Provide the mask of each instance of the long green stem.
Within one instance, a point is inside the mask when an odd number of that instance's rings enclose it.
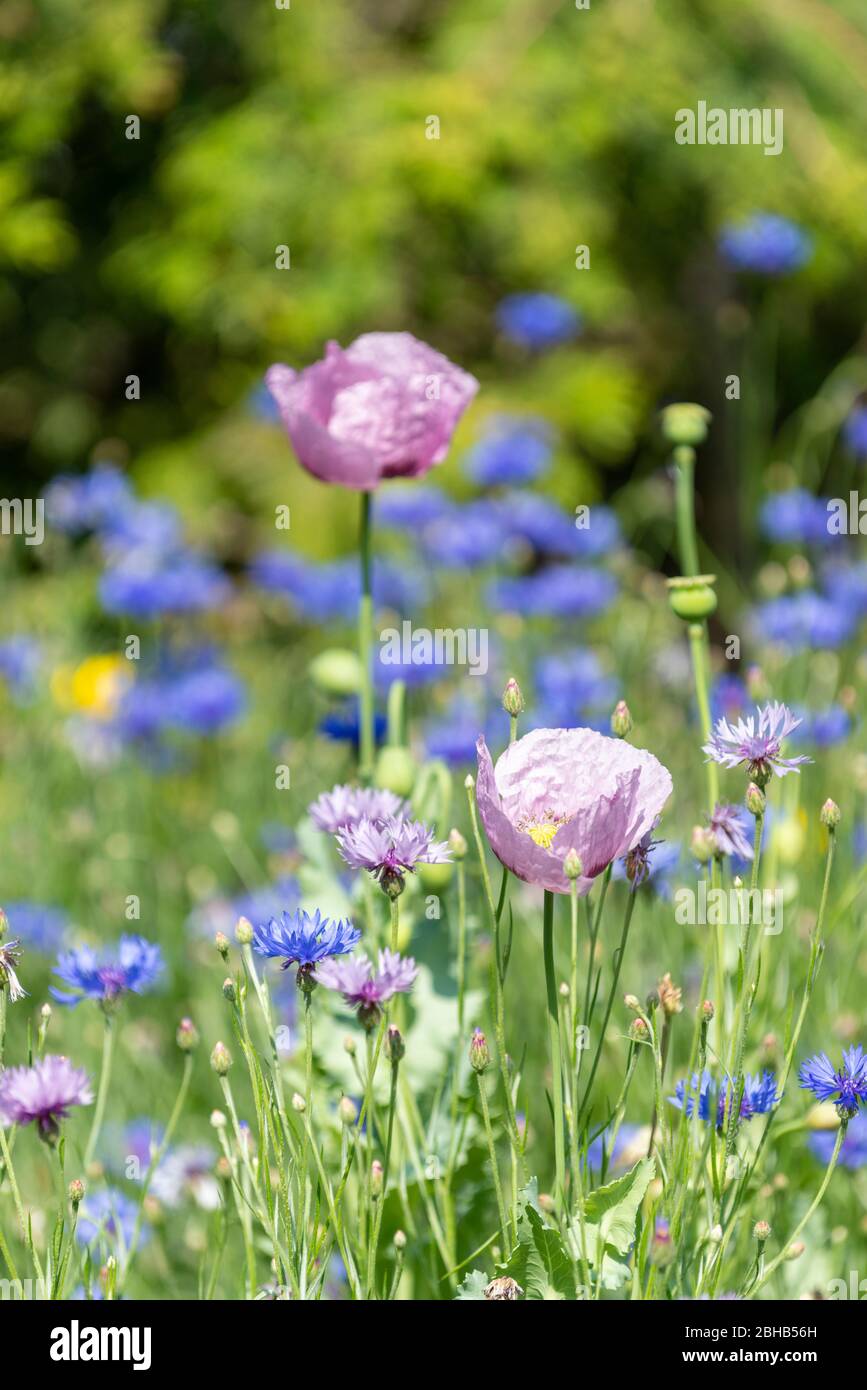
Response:
[[[636,896],[636,889],[629,892],[620,941],[616,954],[614,973],[607,1000],[603,1021],[595,1051],[590,1074],[579,1111],[579,1121],[586,1111],[604,1045],[605,1036],[619,982]]]
[[[374,715],[372,673],[372,639],[373,619],[371,545],[371,494],[364,491],[361,495],[359,543],[361,574],[361,592],[358,614],[358,637],[361,668],[359,709],[360,723],[359,756],[359,774],[363,783],[368,784],[372,778],[374,759]]]
[[[161,1142],[152,1157],[143,1181],[134,1230],[126,1254],[126,1258],[118,1280],[118,1290],[122,1290],[139,1242],[143,1221],[145,1202],[154,1176],[167,1151],[184,1106],[192,1074],[193,1056],[188,1052],[184,1058],[184,1066],[179,1090]]]
[[[104,1032],[102,1062],[96,1102],[91,1128],[84,1156],[83,1165],[86,1170],[93,1157],[103,1122],[112,1068],[115,1030],[113,1017],[106,1013]]]
[[[504,1259],[508,1253],[509,1247],[508,1229],[509,1225],[507,1212],[504,1201],[497,1157],[483,1073],[476,1072],[484,1125],[488,1144],[489,1156],[497,1203]]]
[[[821,1185],[813,1201],[804,1216],[790,1236],[782,1245],[779,1253],[766,1268],[758,1283],[749,1291],[753,1294],[764,1285],[786,1257],[788,1249],[798,1238],[821,1203],[829,1184],[841,1150],[846,1134],[848,1121],[841,1122],[833,1151]]]
[[[544,895],[543,926],[543,948],[546,986],[549,1038],[552,1068],[555,1151],[556,1198],[565,1211],[567,1203],[565,1169],[565,1143],[562,1065],[562,1043],[560,1029],[560,1017],[555,969],[553,936],[554,894],[546,889]]]

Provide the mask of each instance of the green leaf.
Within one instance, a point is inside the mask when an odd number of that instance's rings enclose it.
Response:
[[[599,1245],[605,1250],[611,1250],[622,1255],[627,1254],[634,1240],[636,1219],[639,1208],[655,1172],[655,1159],[643,1157],[627,1174],[588,1194],[584,1201],[584,1229],[588,1262],[594,1263]],[[574,1226],[576,1246],[580,1238],[580,1226]]]
[[[558,1232],[546,1226],[540,1213],[531,1205],[525,1205],[518,1223],[518,1242],[506,1264],[497,1266],[497,1274],[508,1276],[516,1280],[527,1300],[575,1300],[576,1294],[572,1263]]]
[[[473,1270],[464,1279],[455,1296],[455,1300],[484,1300],[484,1291],[489,1281],[487,1275],[479,1270]]]

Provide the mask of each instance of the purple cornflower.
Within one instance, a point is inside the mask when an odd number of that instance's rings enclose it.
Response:
[[[852,1047],[843,1053],[843,1064],[836,1073],[826,1053],[817,1054],[802,1065],[799,1074],[801,1087],[811,1090],[819,1101],[834,1101],[840,1118],[850,1119],[857,1113],[861,1104],[867,1104],[867,1058],[861,1044]]]
[[[717,854],[736,857],[751,861],[755,855],[747,833],[747,814],[744,808],[734,805],[717,803],[710,818],[709,827],[715,841]]]
[[[719,720],[710,741],[702,747],[708,761],[712,760],[731,769],[743,763],[748,764],[749,777],[761,787],[765,786],[774,774],[781,777],[811,759],[803,755],[793,758],[781,758],[781,742],[801,723],[784,704],[775,701],[757,709],[758,720],[753,715],[730,725],[723,716]]]
[[[50,993],[60,1003],[74,1007],[84,998],[92,998],[108,1009],[125,992],[143,993],[155,982],[163,967],[163,959],[160,947],[140,936],[127,935],[120,938],[116,951],[98,954],[88,945],[60,954],[55,970],[62,980],[74,987],[80,993],[67,993],[50,986]]]
[[[688,1117],[694,1115],[696,1096],[698,1100],[698,1118],[707,1123],[713,1114],[716,1129],[720,1131],[724,1128],[729,1107],[730,1083],[726,1077],[719,1086],[706,1069],[702,1074],[700,1085],[698,1076],[693,1074],[689,1088],[683,1079],[677,1083],[674,1096],[669,1098],[669,1102],[677,1108],[685,1110]],[[774,1074],[767,1070],[759,1076],[746,1075],[743,1079],[743,1090],[739,1110],[739,1120],[750,1120],[754,1115],[768,1113],[779,1101]]]
[[[8,985],[10,1002],[14,1003],[25,997],[27,993],[21,985],[16,972],[21,953],[20,943],[18,939],[11,939],[4,944],[0,941],[0,989],[4,984]]]
[[[434,841],[434,832],[420,822],[390,817],[380,823],[365,818],[339,832],[337,838],[341,856],[352,868],[368,870],[390,897],[397,897],[403,891],[405,871],[413,872],[417,863],[447,863],[452,859],[447,843]]]
[[[311,915],[299,907],[293,916],[284,911],[279,920],[272,917],[268,923],[254,926],[253,945],[257,953],[263,956],[282,959],[284,971],[294,964],[299,966],[298,977],[309,976],[316,966],[328,957],[347,954],[359,943],[362,933],[347,920],[332,920],[322,917],[318,909]]]
[[[87,1073],[82,1069],[75,1068],[65,1056],[48,1055],[30,1067],[9,1068],[0,1075],[0,1123],[20,1125],[35,1122],[41,1138],[50,1143],[55,1141],[59,1132],[59,1121],[68,1117],[70,1107],[74,1105],[87,1105],[93,1103],[93,1095]]]
[[[376,823],[381,823],[390,818],[404,819],[409,813],[409,804],[389,790],[373,788],[360,788],[347,785],[337,785],[329,792],[324,792],[307,808],[314,825],[320,830],[335,834],[365,818]]]
[[[373,963],[364,954],[339,962],[331,960],[323,963],[316,976],[320,983],[341,993],[346,1003],[357,1009],[360,1021],[368,1029],[374,1026],[380,1015],[380,1006],[396,993],[409,992],[419,970],[412,958],[402,958],[399,954],[384,948],[378,955],[378,970],[374,971]]]

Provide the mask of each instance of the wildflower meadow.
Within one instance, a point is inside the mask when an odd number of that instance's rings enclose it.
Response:
[[[5,180],[19,213],[0,310],[23,355],[0,369],[0,424],[12,450],[0,512],[0,831],[0,1302],[525,1301],[740,1304],[861,1299],[867,1290],[866,752],[861,714],[867,615],[867,361],[860,236],[841,206],[863,183],[818,56],[790,52],[781,95],[756,51],[754,89],[742,90],[738,50],[672,6],[503,4],[276,7],[247,20],[222,1],[206,16],[138,0],[115,11],[113,87],[100,13],[9,16],[15,134]],[[671,83],[648,96],[646,144],[616,102],[624,49]],[[23,79],[47,45],[68,77],[35,120]],[[829,3],[828,53],[867,44],[863,14]],[[750,139],[713,140],[714,107],[761,107]],[[545,94],[573,108],[575,130],[547,123]],[[863,64],[840,69],[863,107]],[[70,50],[74,34],[90,43],[95,76]],[[513,72],[517,98],[500,101],[500,66]],[[700,57],[676,78],[671,52]]]

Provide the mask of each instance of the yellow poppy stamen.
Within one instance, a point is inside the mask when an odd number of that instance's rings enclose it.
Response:
[[[538,845],[545,849],[549,849],[562,823],[554,823],[548,822],[534,825],[527,825],[526,831],[534,841]]]

